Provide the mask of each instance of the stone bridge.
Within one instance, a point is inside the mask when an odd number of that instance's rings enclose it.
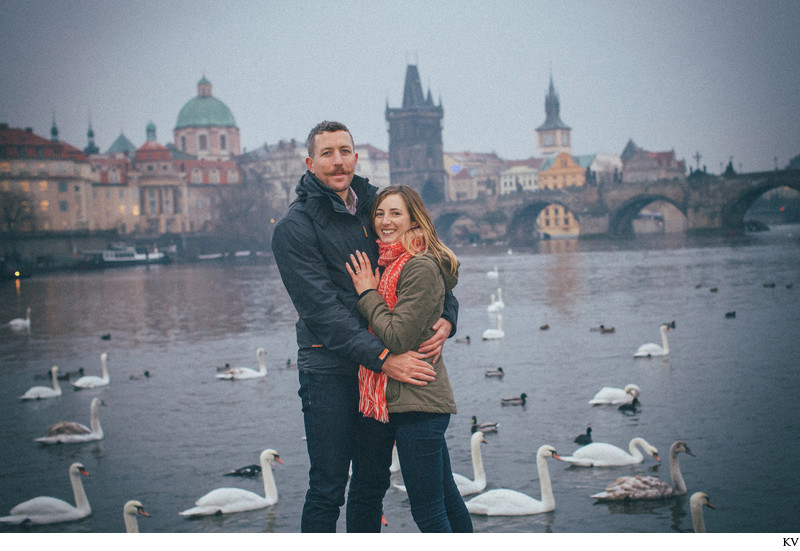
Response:
[[[741,231],[744,225],[743,218],[750,205],[765,192],[785,185],[800,192],[800,170],[783,170],[718,177],[697,172],[688,178],[652,182],[591,185],[554,190],[543,190],[483,198],[478,200],[441,203],[428,206],[438,231],[445,240],[464,239],[463,228],[473,228],[469,233],[475,235],[475,228],[481,228],[481,238],[493,237],[523,244],[537,238],[539,230],[536,220],[540,212],[550,204],[560,205],[572,213],[579,225],[581,236],[624,236],[633,234],[633,220],[645,206],[657,200],[670,203],[686,217],[686,230],[722,230]]]

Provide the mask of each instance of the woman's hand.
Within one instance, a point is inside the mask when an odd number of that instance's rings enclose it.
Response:
[[[351,277],[356,290],[359,295],[369,289],[377,289],[380,279],[380,273],[379,268],[375,268],[374,273],[371,267],[371,264],[367,255],[357,250],[355,253],[350,255],[350,263],[346,263],[346,268]]]

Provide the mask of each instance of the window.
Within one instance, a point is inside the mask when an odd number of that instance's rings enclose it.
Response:
[[[66,182],[62,181],[61,181],[59,182],[58,183],[58,190],[60,193],[64,193],[68,191],[68,187]]]
[[[62,212],[68,212],[69,210],[67,201],[59,201],[59,211]]]
[[[40,191],[45,192],[48,190],[48,182],[44,180],[43,180],[39,182],[39,187]]]
[[[185,136],[181,136],[181,149],[184,153],[186,150],[186,138]]]
[[[225,135],[221,135],[220,138],[220,148],[223,152],[227,149],[227,143],[226,145],[227,140],[227,136]]]
[[[199,151],[203,151],[207,150],[207,136],[205,135],[200,135],[199,138]]]
[[[49,212],[49,201],[47,200],[42,200],[40,203],[40,212],[44,213],[45,214]]]

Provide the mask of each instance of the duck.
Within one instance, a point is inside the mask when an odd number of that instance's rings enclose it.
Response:
[[[634,357],[642,357],[665,356],[669,354],[669,346],[666,333],[670,331],[674,328],[674,321],[672,326],[669,324],[662,324],[660,327],[660,331],[662,339],[662,345],[652,343],[642,344],[634,355]]]
[[[550,327],[549,324],[544,324],[539,327],[539,329],[543,331],[548,330],[549,330]]]
[[[590,496],[598,501],[623,501],[660,499],[683,495],[688,491],[680,469],[678,454],[682,452],[688,455],[694,456],[685,441],[678,440],[671,445],[669,458],[672,486],[656,477],[640,475],[620,477],[610,483],[604,491]]]
[[[58,376],[59,380],[70,380],[74,377],[79,378],[85,375],[84,371],[85,371],[83,367],[79,367],[77,370],[65,372]]]
[[[652,456],[656,461],[660,461],[657,449],[641,437],[634,437],[629,444],[629,453],[618,447],[607,443],[593,442],[579,448],[570,456],[562,456],[563,461],[582,467],[606,467],[632,465],[642,463],[645,457],[639,450],[640,446],[647,455]]]
[[[592,405],[617,405],[630,403],[640,395],[641,390],[636,384],[628,384],[623,389],[612,387],[602,387],[589,402]]]
[[[736,317],[736,312],[734,311],[730,311],[725,313],[725,318],[732,319]]]
[[[297,369],[297,362],[292,360],[291,358],[288,358],[286,362],[285,367],[287,369]]]
[[[464,496],[478,493],[484,490],[487,484],[486,474],[483,466],[481,450],[481,444],[486,442],[483,431],[475,431],[471,437],[470,443],[471,457],[473,469],[473,480],[461,474],[453,473],[453,477],[461,496]]]
[[[497,318],[497,324],[496,328],[489,328],[484,331],[482,337],[483,340],[490,340],[503,339],[505,335],[502,326],[502,315],[498,313]]]
[[[470,344],[470,336],[468,335],[463,338],[457,338],[455,342],[457,343],[464,344]]]
[[[49,426],[46,430],[45,436],[34,439],[34,441],[46,444],[71,443],[78,443],[98,440],[102,439],[104,435],[99,420],[99,405],[105,405],[100,398],[96,397],[92,399],[90,406],[90,428],[78,422],[60,422]]]
[[[261,378],[265,377],[267,373],[266,365],[264,360],[265,350],[264,348],[257,348],[257,355],[259,366],[259,370],[257,371],[251,368],[243,367],[232,367],[216,375],[216,377],[220,379],[235,380]]]
[[[81,463],[76,462],[71,464],[68,470],[70,482],[72,487],[75,504],[74,506],[60,499],[48,496],[39,496],[14,506],[10,511],[10,516],[0,517],[0,522],[11,524],[20,524],[27,522],[34,524],[51,524],[79,520],[91,515],[91,509],[80,476],[89,476],[89,474]]]
[[[181,516],[191,517],[234,513],[264,508],[278,502],[278,493],[271,466],[271,460],[283,464],[277,452],[273,449],[264,449],[260,455],[260,460],[264,489],[264,496],[255,493],[244,489],[227,487],[214,489],[197,500],[195,506],[180,512]]]
[[[537,451],[537,467],[541,488],[541,501],[525,494],[511,489],[494,489],[478,495],[464,503],[471,514],[492,516],[529,515],[542,513],[551,511],[555,509],[555,502],[547,462],[547,458],[561,459],[554,448],[549,445],[542,445]]]
[[[602,334],[614,333],[616,328],[612,327],[606,327],[606,326],[602,324],[597,327],[594,327],[590,328],[591,333],[592,332],[598,332]]]
[[[485,373],[485,377],[498,377],[502,378],[504,376],[504,372],[502,367],[497,367],[499,368],[487,370]]]
[[[499,271],[497,265],[494,265],[493,269],[487,272],[486,276],[488,277],[486,278],[497,280],[499,277]]]
[[[577,436],[573,441],[581,445],[586,445],[592,443],[592,435],[591,437],[592,428],[587,426],[586,432]]]
[[[527,393],[522,393],[519,397],[505,398],[501,399],[501,405],[506,406],[520,405],[524,406],[526,403]]]
[[[126,533],[139,533],[137,515],[140,515],[146,517],[150,517],[149,513],[144,508],[142,504],[137,500],[129,500],[124,504],[123,511],[123,517],[126,530]]]
[[[693,527],[695,533],[705,533],[706,531],[702,506],[706,506],[712,509],[716,508],[712,505],[707,494],[703,492],[694,492],[690,498],[690,508]]]
[[[471,423],[472,428],[472,432],[480,431],[486,433],[497,432],[500,423],[494,422],[488,422],[478,423],[476,416],[472,416]]]
[[[150,374],[149,370],[145,370],[143,373],[139,374],[133,374],[129,376],[130,381],[131,380],[140,380],[150,378],[151,374]]]
[[[495,299],[495,294],[491,294],[491,302],[487,308],[488,313],[495,313],[500,311],[504,309],[504,303],[502,297],[502,289],[498,287],[496,297]]]
[[[51,368],[52,387],[40,386],[36,386],[32,387],[19,397],[22,400],[34,400],[52,398],[61,396],[62,392],[58,382],[58,366],[54,365]]]
[[[112,334],[109,333],[101,335],[101,340],[107,340],[105,341],[111,340],[111,335]]]
[[[634,414],[638,412],[637,407],[638,409],[639,403],[638,397],[634,397],[632,401],[628,403],[623,404],[618,407],[618,410],[626,414],[630,412]]]
[[[26,313],[26,318],[15,318],[9,321],[7,324],[12,330],[21,331],[30,330],[30,318],[31,308],[27,306]]]
[[[100,354],[101,366],[101,377],[95,376],[85,376],[81,377],[75,381],[70,383],[75,390],[95,388],[103,386],[107,386],[110,384],[110,380],[107,366],[108,354],[104,352]]]
[[[262,471],[261,466],[256,464],[251,464],[228,472],[222,476],[237,477],[254,477],[260,475]]]

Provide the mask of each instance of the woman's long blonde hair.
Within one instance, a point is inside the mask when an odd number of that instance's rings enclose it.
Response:
[[[396,194],[401,196],[408,210],[412,224],[416,223],[418,225],[400,235],[400,240],[406,250],[415,255],[423,254],[428,251],[432,253],[442,267],[445,257],[449,262],[449,272],[455,276],[458,269],[458,259],[451,249],[446,246],[439,238],[433,222],[419,194],[412,187],[401,185],[394,185],[381,190],[374,201],[371,214],[371,219],[374,227],[377,208],[388,195]],[[374,228],[377,233],[380,228]]]

